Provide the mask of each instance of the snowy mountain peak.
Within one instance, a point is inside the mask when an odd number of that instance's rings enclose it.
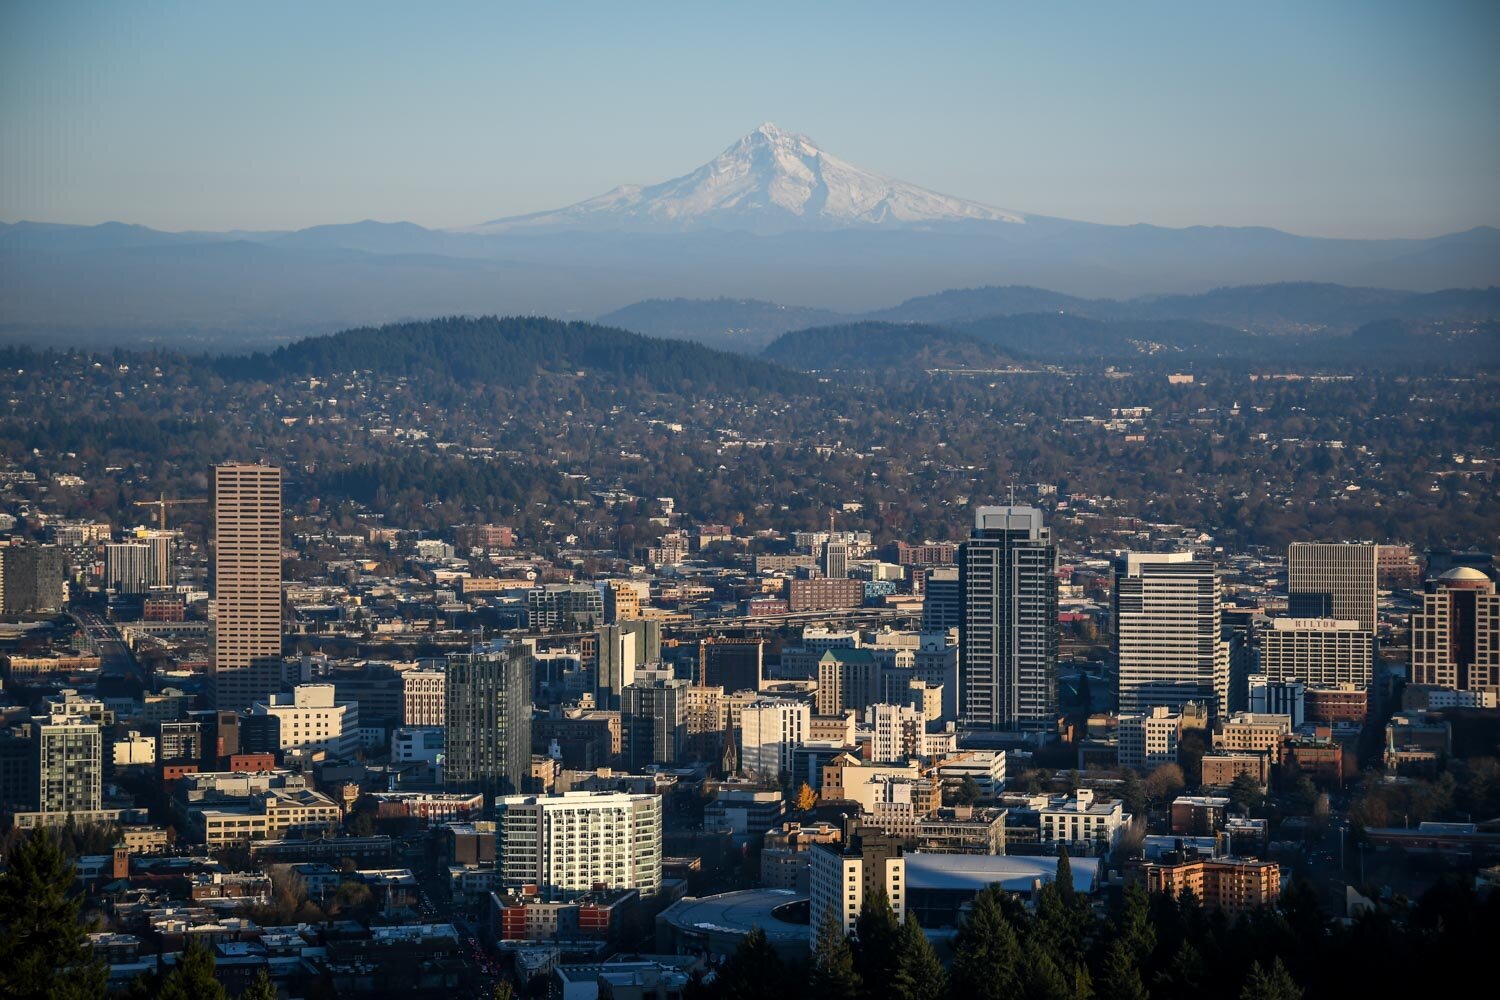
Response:
[[[496,220],[475,228],[482,232],[550,231],[555,229],[676,231],[698,229],[727,229],[771,233],[799,229],[829,229],[853,227],[920,227],[959,222],[1024,223],[1023,215],[937,193],[861,169],[822,150],[811,139],[766,122],[727,148],[717,157],[690,173],[652,186],[624,186],[564,209]]]

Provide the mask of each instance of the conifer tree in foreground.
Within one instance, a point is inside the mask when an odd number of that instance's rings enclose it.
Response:
[[[0,995],[13,1000],[80,1000],[105,996],[108,971],[106,965],[93,956],[84,928],[79,923],[80,899],[74,887],[74,867],[50,831],[35,831],[10,853],[7,872],[0,879]]]

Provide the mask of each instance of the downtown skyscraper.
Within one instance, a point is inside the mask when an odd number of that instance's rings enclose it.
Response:
[[[525,646],[513,645],[498,652],[449,655],[445,683],[445,735],[444,782],[451,790],[482,793],[488,797],[520,794],[530,768],[533,658]]]
[[[1294,542],[1288,548],[1288,614],[1294,618],[1315,618],[1358,621],[1362,630],[1374,633],[1377,625],[1377,546],[1367,543]]]
[[[1056,671],[1058,654],[1056,551],[1041,510],[1029,507],[978,507],[972,536],[960,546],[958,557],[962,613],[959,628],[959,718],[964,727],[1011,730],[1039,729],[1050,725],[1056,713]]]
[[[281,469],[257,464],[225,464],[214,467],[212,476],[214,521],[214,634],[212,665],[212,687],[215,708],[240,712],[281,689],[282,593],[281,586],[282,484]]]
[[[1205,705],[1213,716],[1228,712],[1229,682],[1229,649],[1220,637],[1221,605],[1215,566],[1210,562],[1196,559],[1191,552],[1171,553],[1128,553],[1116,566],[1114,591],[1119,673],[1119,708],[1122,713],[1146,713],[1157,706],[1179,710],[1189,702]]]

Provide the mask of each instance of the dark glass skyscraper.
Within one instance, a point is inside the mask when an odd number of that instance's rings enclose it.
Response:
[[[444,779],[447,786],[456,791],[481,792],[488,796],[520,794],[531,764],[531,690],[533,658],[523,646],[513,646],[496,653],[449,655],[446,674]]]
[[[1040,509],[1010,506],[977,508],[973,534],[959,549],[959,586],[963,604],[959,638],[959,717],[965,727],[1012,730],[1044,728],[1056,715],[1057,613],[1056,549]]]

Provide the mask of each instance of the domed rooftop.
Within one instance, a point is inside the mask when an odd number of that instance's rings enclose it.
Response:
[[[1448,570],[1437,578],[1441,581],[1471,583],[1489,583],[1490,579],[1484,572],[1471,567],[1459,566]]]

